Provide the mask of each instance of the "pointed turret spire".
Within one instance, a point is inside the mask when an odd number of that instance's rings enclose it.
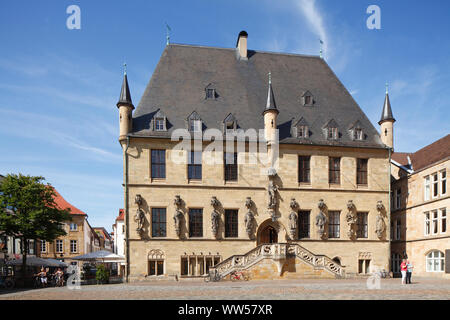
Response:
[[[119,106],[120,105],[126,105],[134,107],[133,106],[131,96],[127,79],[127,75],[126,64],[124,64],[124,77],[122,86],[119,100],[117,104],[118,108]]]
[[[263,114],[267,112],[268,111],[276,111],[278,114],[279,112],[276,105],[276,104],[272,87],[271,72],[268,73],[269,79],[269,81],[268,94],[266,107]]]
[[[394,122],[396,121],[393,115],[390,102],[388,90],[388,85],[386,82],[386,94],[383,109],[380,121],[379,122],[380,126],[382,122],[386,121],[390,121]]]

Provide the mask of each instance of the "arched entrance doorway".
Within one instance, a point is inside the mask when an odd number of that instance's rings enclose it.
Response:
[[[267,244],[278,243],[278,234],[277,230],[273,227],[269,225],[262,230],[260,235],[260,239],[259,243],[262,244]]]

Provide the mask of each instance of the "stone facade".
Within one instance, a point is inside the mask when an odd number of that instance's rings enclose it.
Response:
[[[202,181],[189,181],[187,175],[187,165],[176,164],[170,161],[173,143],[161,139],[131,139],[128,151],[129,171],[128,181],[129,193],[129,212],[130,280],[149,278],[149,260],[153,260],[149,252],[160,251],[164,265],[164,276],[182,276],[182,257],[195,257],[197,267],[198,259],[219,257],[221,261],[235,254],[245,254],[260,243],[262,230],[271,225],[277,233],[279,243],[295,242],[314,253],[338,259],[345,269],[347,275],[369,272],[379,269],[389,270],[389,229],[379,239],[376,233],[377,204],[380,200],[387,208],[389,203],[388,186],[389,164],[387,150],[293,145],[280,145],[278,176],[276,182],[279,191],[279,207],[277,211],[277,221],[273,222],[267,211],[267,176],[262,175],[258,166],[248,164],[238,165],[238,182],[225,182],[223,165],[202,165]],[[340,211],[340,237],[335,239],[321,238],[316,232],[315,217],[319,212],[318,203],[322,198],[325,204],[325,215],[330,211]],[[299,205],[297,210],[310,210],[310,239],[292,239],[288,230],[291,198],[295,198]],[[353,202],[355,211],[368,213],[368,238],[348,238],[346,217],[349,199]],[[166,149],[166,179],[150,179],[150,149]],[[151,230],[151,208],[165,208],[167,235],[162,238],[153,238]],[[189,238],[188,228],[189,222],[188,212],[190,208],[203,209],[203,238]],[[224,209],[238,209],[238,238],[224,238]],[[298,182],[298,155],[311,155],[311,183],[306,185]],[[341,185],[328,184],[328,160],[330,156],[341,157]],[[363,187],[356,184],[356,158],[368,158],[368,185]],[[245,205],[246,197],[251,197],[256,225],[253,239],[249,239],[244,221],[248,210]],[[212,233],[210,215],[213,209],[210,203],[213,196],[219,200],[220,221],[217,240]],[[184,217],[179,239],[176,233],[173,218],[176,208],[173,203],[178,194],[182,201],[180,208]],[[137,223],[133,217],[138,208],[134,200],[137,194],[142,196],[142,203],[140,207],[144,212],[143,234],[137,232]],[[367,270],[359,270],[359,260],[371,260]],[[193,273],[197,275],[205,274],[206,270],[199,270]],[[385,224],[389,225],[388,217],[384,215]],[[246,157],[248,153],[239,156]],[[209,156],[204,152],[203,157]]]
[[[442,173],[448,174],[450,167],[450,161],[447,157],[420,170],[410,173],[395,164],[392,165],[395,180],[392,186],[393,195],[392,222],[393,235],[392,248],[393,271],[398,272],[398,267],[399,259],[406,257],[414,264],[414,275],[434,277],[441,277],[450,278],[450,274],[445,272],[445,266],[436,268],[427,265],[427,256],[432,252],[440,252],[443,257],[440,262],[445,261],[446,250],[450,250],[450,235],[447,214],[450,203],[449,191],[443,192],[443,185],[447,180],[442,178]],[[438,174],[437,184],[438,188],[436,197],[434,194],[433,175]],[[426,196],[426,177],[429,177],[429,190]],[[399,203],[397,203],[397,193],[400,189],[400,195]],[[427,213],[429,218],[427,223]]]

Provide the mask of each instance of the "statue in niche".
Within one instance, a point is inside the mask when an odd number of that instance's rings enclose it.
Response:
[[[277,186],[275,185],[273,180],[271,178],[269,181],[268,190],[268,194],[269,200],[268,207],[269,209],[273,209],[275,208],[277,204],[276,193],[278,190]]]
[[[218,234],[219,225],[220,219],[220,214],[216,209],[220,204],[216,197],[212,197],[211,201],[211,205],[212,205],[214,209],[211,214],[212,230],[213,235],[217,238]]]

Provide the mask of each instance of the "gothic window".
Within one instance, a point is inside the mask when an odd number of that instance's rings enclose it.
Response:
[[[366,185],[368,184],[367,175],[368,167],[368,159],[357,159],[357,184],[360,185]]]
[[[326,139],[331,140],[337,140],[339,137],[339,132],[338,125],[334,119],[332,119],[323,127],[326,138]]]
[[[203,237],[203,210],[201,209],[189,209],[189,237]]]
[[[166,237],[166,208],[152,208],[152,237]]]
[[[329,183],[332,184],[340,184],[340,158],[336,157],[330,157],[329,160]]]
[[[311,157],[309,156],[298,156],[299,162],[298,182],[303,183],[310,183],[310,161]]]
[[[357,238],[367,238],[368,236],[368,213],[366,212],[358,212],[357,215]]]
[[[191,180],[201,180],[202,178],[202,152],[200,151],[192,151],[188,153],[188,179]]]
[[[310,238],[310,211],[299,211],[298,214],[298,235],[299,239]]]
[[[164,113],[159,109],[158,110],[154,115],[152,120],[152,124],[151,129],[154,131],[167,131],[167,123],[166,125],[167,119]]]
[[[305,119],[302,117],[301,119],[296,122],[293,122],[292,130],[291,133],[293,137],[302,138],[302,139],[310,137],[309,136],[309,126]]]
[[[329,238],[340,238],[340,212],[338,211],[329,211],[329,221],[328,225],[329,229]]]
[[[157,150],[153,149],[152,151],[151,149],[151,177],[154,178],[165,179],[166,177],[166,169],[165,154],[165,150]]]
[[[149,260],[148,263],[148,275],[151,276],[159,276],[164,274],[164,260]]]
[[[237,238],[238,236],[238,210],[227,210],[229,209],[225,210],[225,238]]]
[[[237,153],[224,153],[224,166],[225,174],[224,172],[225,180],[226,181],[237,181],[238,179],[238,172],[237,157]]]
[[[193,255],[189,255],[181,256],[180,266],[181,268],[180,272],[181,276],[195,276],[200,277],[209,274],[210,267],[213,267],[222,261],[220,256],[204,255],[197,255],[193,253]]]

